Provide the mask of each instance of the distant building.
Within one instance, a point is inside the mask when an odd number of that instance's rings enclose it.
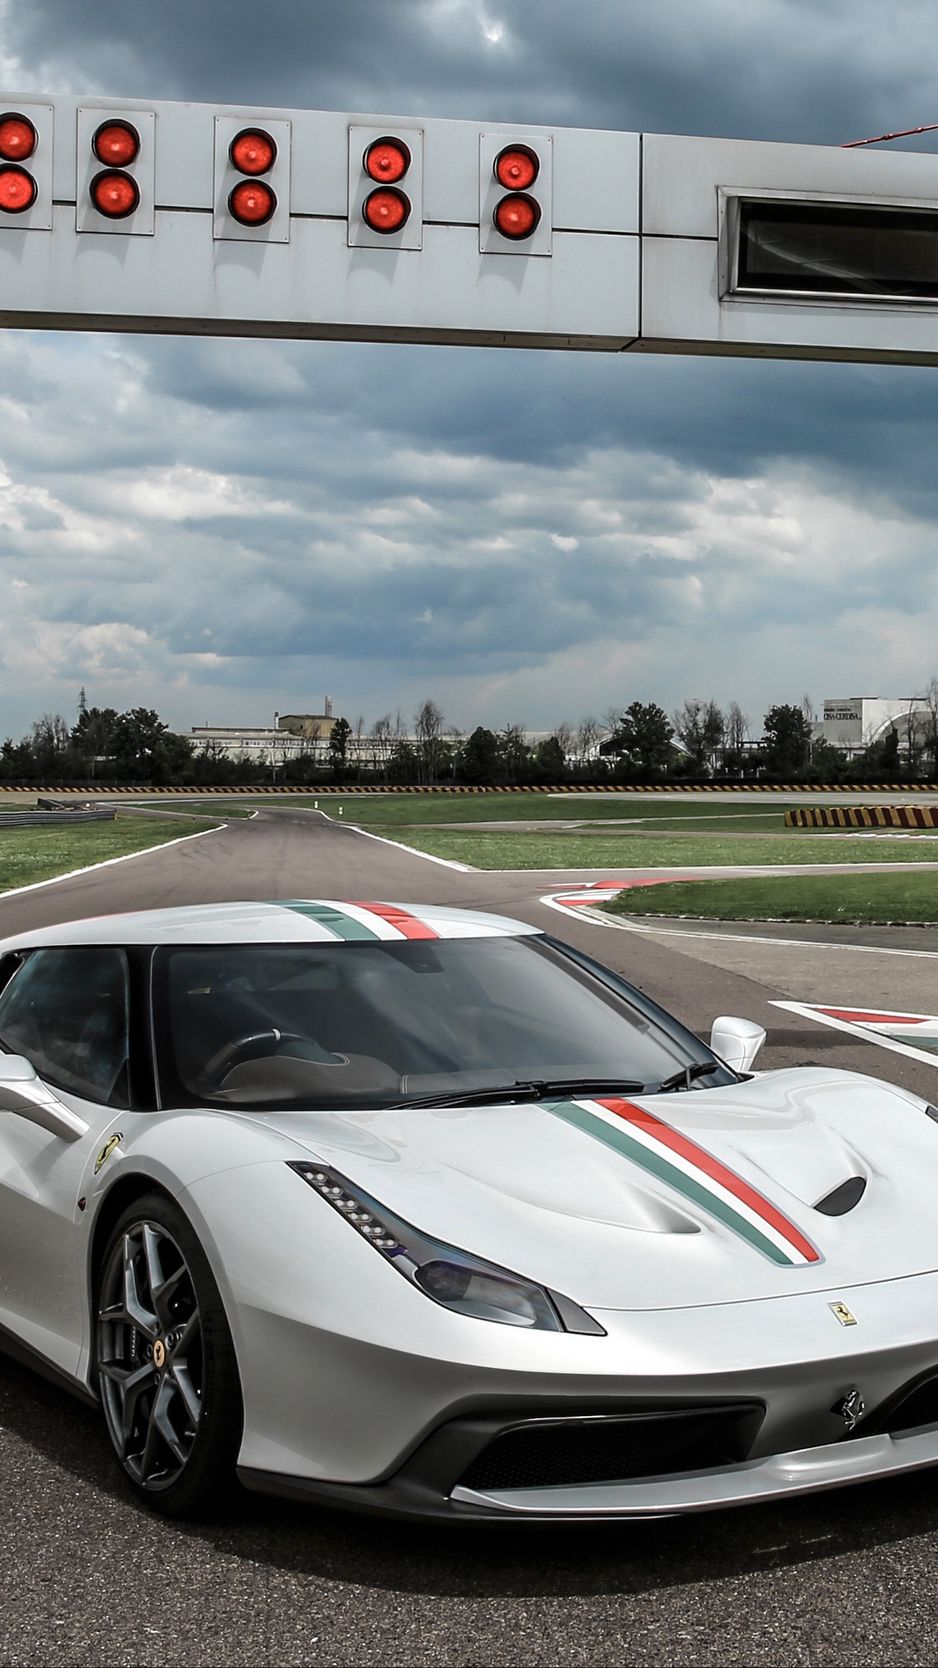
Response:
[[[325,755],[336,720],[329,696],[325,698],[323,713],[285,714],[274,713],[274,726],[211,725],[193,726],[184,737],[198,751],[207,747],[234,760],[268,763],[275,766],[308,754]]]
[[[336,722],[331,698],[326,695],[324,703],[324,712],[320,714],[275,714],[275,721],[279,731],[310,740],[320,740],[328,742]]]
[[[873,743],[884,739],[890,730],[895,729],[899,733],[900,747],[908,740],[908,728],[911,721],[916,731],[924,730],[929,705],[923,697],[908,696],[890,698],[870,697],[830,698],[823,701],[823,717],[813,725],[813,738],[821,738],[844,751],[850,757],[860,754]]]

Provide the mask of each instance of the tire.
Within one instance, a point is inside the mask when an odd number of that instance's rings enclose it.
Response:
[[[231,1335],[216,1281],[193,1228],[179,1208],[163,1195],[151,1193],[134,1202],[118,1219],[108,1239],[95,1292],[95,1378],[111,1443],[132,1491],[152,1508],[175,1517],[211,1516],[233,1489],[243,1422],[241,1390]]]

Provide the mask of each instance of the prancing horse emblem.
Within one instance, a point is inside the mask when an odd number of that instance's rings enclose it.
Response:
[[[855,1316],[849,1308],[841,1301],[829,1303],[829,1307],[832,1311],[840,1323],[844,1326],[856,1325],[857,1321]]]
[[[834,1406],[831,1411],[841,1415],[848,1433],[852,1433],[866,1412],[866,1405],[863,1397],[859,1389],[855,1387],[849,1391]]]
[[[98,1154],[94,1166],[94,1174],[97,1175],[108,1159],[122,1141],[122,1133],[116,1133],[109,1138]]]

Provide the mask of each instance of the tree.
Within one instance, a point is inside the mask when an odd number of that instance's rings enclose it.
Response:
[[[33,779],[35,774],[34,760],[31,746],[28,738],[23,738],[18,744],[13,742],[12,738],[7,738],[0,748],[0,778],[12,781]]]
[[[517,723],[507,725],[499,734],[498,743],[501,772],[506,781],[513,783],[522,780],[527,776],[530,759],[530,752],[524,738],[523,726]]]
[[[79,762],[80,773],[94,778],[102,773],[99,767],[104,766],[107,774],[107,767],[111,764],[119,715],[115,709],[91,707],[81,711],[72,733],[72,743]]]
[[[704,733],[704,703],[698,699],[685,699],[682,708],[673,714],[673,726],[674,732],[686,752],[693,774],[704,775],[706,767],[707,745]]]
[[[897,781],[901,774],[899,759],[899,749],[900,739],[899,730],[892,724],[885,733],[868,745],[856,762],[856,770],[859,775],[868,779],[889,783]]]
[[[665,712],[655,703],[643,703],[635,701],[620,715],[615,732],[603,746],[602,751],[614,753],[631,774],[652,776],[660,774],[668,765],[671,754],[671,742],[674,732]]]
[[[938,679],[933,677],[929,682],[924,695],[925,711],[922,715],[922,734],[928,771],[933,780],[938,778]]]
[[[559,744],[564,757],[565,765],[574,753],[574,734],[572,726],[568,722],[564,721],[555,727],[553,734]]]
[[[52,779],[66,775],[65,766],[70,744],[70,731],[66,720],[59,714],[46,714],[32,725],[32,750],[35,769],[38,776]]]
[[[846,773],[847,761],[844,750],[829,742],[823,737],[816,737],[811,744],[811,767],[810,774],[813,779],[820,782],[828,782],[840,780]]]
[[[772,706],[764,717],[763,755],[766,772],[775,777],[796,779],[802,776],[807,766],[810,740],[810,727],[801,707],[783,704]]]
[[[464,781],[481,785],[489,785],[495,781],[499,765],[499,750],[498,737],[489,729],[479,726],[468,737],[463,746],[460,773]]]
[[[332,774],[336,777],[343,777],[347,768],[348,745],[352,733],[350,723],[343,717],[339,717],[334,723],[329,739],[329,760]]]
[[[566,763],[564,749],[558,737],[556,734],[542,740],[535,746],[531,761],[535,778],[540,781],[554,783],[563,780]]]
[[[902,721],[902,734],[905,756],[905,774],[910,778],[919,775],[921,765],[923,748],[919,722],[919,698],[913,697],[908,700],[908,705]]]
[[[389,774],[392,781],[399,783],[412,783],[418,780],[420,763],[415,747],[404,738],[399,738],[394,741],[389,762]]]
[[[419,781],[430,784],[439,776],[443,753],[444,714],[434,701],[427,699],[421,705],[415,717],[415,751],[418,763]]]
[[[712,698],[706,702],[702,717],[702,734],[705,757],[711,771],[717,770],[721,760],[725,742],[726,722],[722,711]]]
[[[115,724],[112,745],[117,774],[125,779],[160,784],[187,780],[191,772],[193,747],[184,737],[173,734],[153,709],[136,708],[121,714]]]
[[[393,746],[391,717],[389,713],[377,719],[371,729],[371,752],[373,768],[376,774],[380,774],[383,780],[387,779],[389,763]]]
[[[580,719],[576,727],[574,749],[574,757],[577,765],[581,770],[595,762],[604,728],[593,715],[587,715]]]
[[[748,715],[744,713],[738,702],[732,701],[728,707],[724,725],[724,734],[720,766],[725,773],[732,776],[742,776],[746,771],[746,767],[749,760],[749,744],[751,740]]]

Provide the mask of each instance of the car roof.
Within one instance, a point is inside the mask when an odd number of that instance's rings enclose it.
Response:
[[[434,905],[406,905],[381,901],[341,901],[325,899],[246,901],[207,904],[91,917],[19,933],[0,943],[0,953],[18,949],[73,945],[257,943],[400,941],[411,939],[466,938],[531,935],[538,931],[528,924],[496,915]]]

